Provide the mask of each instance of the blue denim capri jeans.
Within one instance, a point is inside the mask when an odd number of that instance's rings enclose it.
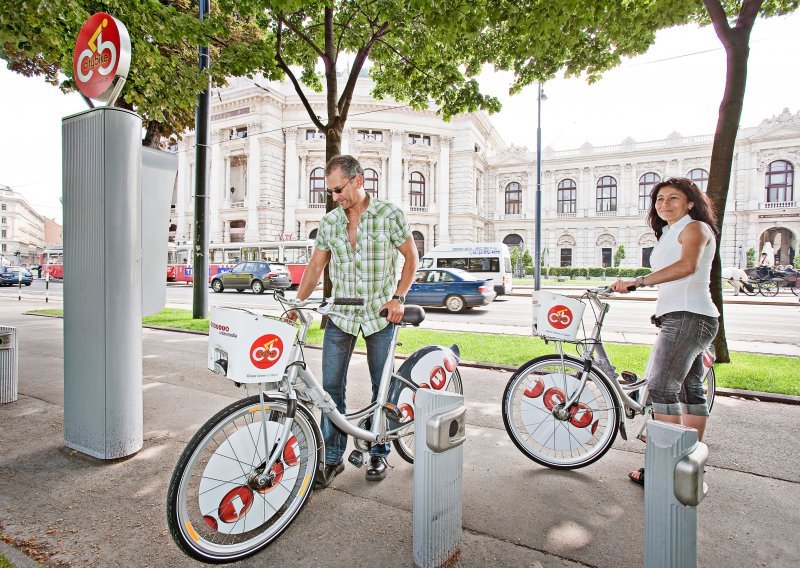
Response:
[[[648,389],[654,412],[665,415],[680,415],[685,413],[700,416],[708,416],[708,409],[702,382],[705,368],[702,362],[702,352],[711,343],[717,332],[719,324],[717,318],[684,311],[665,313],[661,318],[661,326],[649,361],[646,375],[649,380]]]

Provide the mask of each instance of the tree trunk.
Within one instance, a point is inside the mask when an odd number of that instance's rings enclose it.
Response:
[[[326,162],[341,153],[341,145],[342,127],[339,125],[333,125],[329,124],[325,131],[326,149]],[[323,297],[327,298],[332,296],[332,283],[329,272],[329,264],[324,268],[323,287]],[[326,191],[326,212],[331,212],[334,208],[334,203],[331,195]],[[324,328],[327,323],[327,317],[324,317],[320,327]],[[334,116],[333,112],[329,107],[329,116]]]
[[[731,29],[723,42],[727,56],[727,68],[725,89],[719,112],[712,151],[707,194],[713,205],[717,216],[719,235],[717,239],[716,252],[711,271],[711,291],[712,299],[720,313],[718,333],[714,341],[718,363],[729,363],[730,359],[725,330],[723,308],[720,249],[727,196],[728,196],[737,134],[741,117],[746,83],[749,52],[749,37],[752,26],[747,27]]]

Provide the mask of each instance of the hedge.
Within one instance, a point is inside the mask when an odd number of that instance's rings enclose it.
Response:
[[[642,267],[636,268],[623,267],[613,268],[591,267],[587,268],[573,267],[548,267],[543,270],[543,274],[549,275],[549,277],[568,277],[571,279],[584,279],[588,277],[600,277],[615,278],[619,277],[626,278],[632,278],[638,276],[643,276],[651,273],[651,269]]]

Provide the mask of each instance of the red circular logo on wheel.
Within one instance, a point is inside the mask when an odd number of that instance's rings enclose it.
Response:
[[[90,17],[79,32],[73,55],[73,75],[79,90],[88,98],[99,99],[109,94],[116,76],[126,77],[130,64],[130,40],[125,25],[105,12],[99,12]]]
[[[548,311],[547,318],[551,326],[557,329],[565,329],[573,322],[573,315],[571,311],[567,306],[561,305],[554,306]]]
[[[247,513],[252,505],[254,500],[253,492],[248,487],[243,485],[230,490],[223,498],[220,503],[218,510],[218,516],[220,520],[226,523],[232,523],[236,521]]]
[[[255,340],[250,349],[250,358],[253,365],[262,370],[267,369],[275,364],[280,358],[283,352],[283,342],[277,335],[271,334],[266,334]]]

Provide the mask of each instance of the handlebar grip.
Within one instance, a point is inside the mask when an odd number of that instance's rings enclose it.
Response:
[[[384,318],[388,316],[388,309],[384,309],[379,312],[379,316]]]
[[[630,285],[632,286],[628,286],[627,289],[630,292],[635,291],[637,288],[637,286],[635,285]]]
[[[364,298],[349,298],[344,297],[340,298],[333,298],[333,305],[353,305],[360,306],[364,305]]]

